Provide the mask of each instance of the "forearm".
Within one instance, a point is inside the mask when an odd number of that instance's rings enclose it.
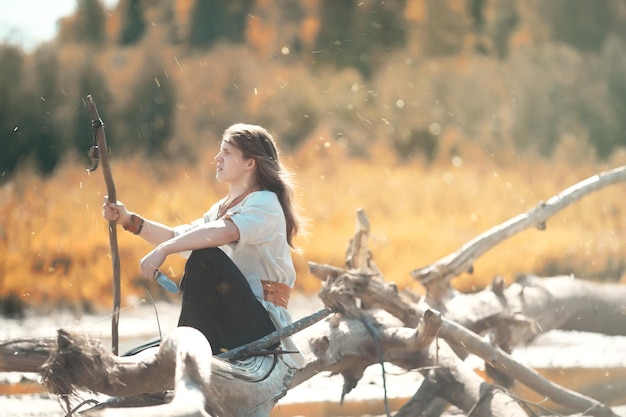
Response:
[[[160,244],[173,238],[174,236],[174,230],[170,227],[154,221],[148,219],[144,219],[142,228],[138,235],[143,239],[155,246]]]
[[[117,223],[122,225],[125,230],[138,236],[155,246],[174,237],[174,229],[162,224],[145,218],[135,213],[124,210],[117,218]]]
[[[239,240],[239,232],[237,228],[231,221],[218,220],[210,222],[175,237],[172,237],[160,243],[159,248],[166,256],[175,253],[205,248],[212,247],[217,247]]]

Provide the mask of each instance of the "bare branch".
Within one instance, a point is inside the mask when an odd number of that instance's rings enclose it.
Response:
[[[626,166],[618,168],[595,175],[570,187],[546,201],[539,203],[537,207],[527,212],[517,216],[495,227],[471,240],[455,252],[426,267],[413,270],[411,276],[423,284],[434,299],[445,299],[447,293],[445,289],[451,279],[465,272],[470,271],[475,260],[504,240],[530,227],[537,227],[541,230],[545,230],[545,222],[553,215],[590,193],[617,183],[626,181]]]
[[[452,345],[456,345],[482,358],[492,366],[502,372],[521,382],[526,386],[560,404],[579,412],[598,417],[616,417],[612,410],[604,404],[551,382],[532,369],[522,365],[505,352],[498,348],[487,343],[481,337],[452,321],[443,318],[439,335]]]

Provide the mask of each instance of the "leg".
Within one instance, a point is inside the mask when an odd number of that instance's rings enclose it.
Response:
[[[185,266],[185,272],[181,284],[183,295],[182,307],[178,325],[194,327],[203,333],[209,339],[214,355],[258,339],[274,331],[275,328],[266,310],[253,294],[245,277],[228,256],[220,248],[207,248],[193,251]]]

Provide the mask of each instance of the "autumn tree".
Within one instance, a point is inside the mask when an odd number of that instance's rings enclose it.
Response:
[[[161,15],[161,21],[166,25],[167,29],[167,35],[169,42],[173,44],[177,44],[181,42],[180,26],[176,18],[175,7],[175,0],[165,0],[162,8]]]
[[[0,48],[0,60],[4,63],[0,72],[0,130],[4,132],[0,137],[0,146],[2,150],[0,157],[0,171],[9,176],[23,161],[28,160],[34,169],[44,174],[52,172],[58,163],[64,151],[58,126],[58,105],[61,100],[61,91],[58,80],[59,70],[58,58],[55,49],[49,45],[36,49],[30,62],[26,62],[21,51],[12,47]]]
[[[625,145],[624,130],[626,126],[621,115],[626,103],[626,91],[623,87],[626,58],[623,41],[612,38],[601,54],[580,55],[573,52],[572,48],[560,43],[549,43],[537,49],[518,54],[511,63],[512,84],[515,88],[515,98],[516,104],[513,108],[514,122],[513,131],[515,142],[519,149],[533,149],[549,157],[563,138],[568,136],[589,141],[600,158],[607,158],[616,147]],[[563,78],[563,68],[567,68],[567,76]]]
[[[504,59],[508,57],[509,53],[509,44],[511,36],[517,28],[519,17],[519,13],[515,0],[498,0],[489,4],[484,0],[471,0],[468,4],[468,13],[472,22],[472,27],[475,38],[475,51],[480,54],[493,55],[500,59]]]
[[[21,137],[20,125],[16,122],[22,118],[23,111],[25,111],[22,100],[22,95],[20,86],[22,81],[23,75],[24,60],[22,52],[18,48],[11,46],[2,46],[0,49],[0,62],[2,62],[0,69],[0,142],[2,145],[2,152],[0,152],[0,173],[12,172],[20,160],[27,151],[25,144]]]
[[[462,52],[465,44],[466,37],[470,29],[470,18],[466,8],[457,8],[454,1],[446,0],[424,0],[426,5],[427,15],[423,35],[424,50],[428,56],[447,56],[456,55]]]
[[[45,174],[51,173],[60,161],[64,152],[60,139],[61,135],[58,128],[58,119],[57,112],[62,99],[62,94],[59,85],[59,66],[57,52],[53,47],[41,47],[34,54],[34,88],[29,90],[29,99],[31,103],[29,115],[33,118],[33,122],[28,125],[29,146],[34,156],[37,167]]]
[[[137,143],[148,155],[161,154],[165,152],[164,146],[173,133],[174,127],[174,115],[176,107],[176,90],[173,82],[159,58],[150,53],[145,59],[142,71],[140,71],[129,95],[119,119],[123,128],[129,132],[121,135],[126,141],[131,142],[128,146],[136,148]],[[124,143],[118,142],[118,146],[125,147]]]
[[[120,45],[125,46],[131,45],[136,43],[141,39],[145,32],[146,28],[146,24],[144,16],[144,12],[141,0],[121,0],[118,7],[120,14],[121,27],[118,41]]]
[[[219,40],[225,40],[237,43],[242,42],[245,37],[246,20],[254,4],[254,0],[208,1],[197,0],[191,10],[191,23],[189,39],[189,46],[197,48],[209,48]]]
[[[615,0],[598,0],[591,3],[584,0],[556,0],[554,1],[538,3],[538,15],[545,20],[551,30],[554,40],[568,44],[583,51],[598,51],[614,27]]]
[[[604,43],[600,56],[600,60],[602,64],[600,67],[600,76],[606,85],[606,89],[610,94],[607,105],[611,108],[614,113],[617,122],[615,130],[603,135],[597,137],[594,142],[600,156],[605,157],[609,156],[617,146],[626,146],[626,119],[620,115],[626,115],[626,42],[623,37],[613,36]]]
[[[111,97],[106,83],[102,74],[94,64],[92,59],[86,59],[79,70],[77,83],[78,85],[77,91],[81,92],[89,92],[93,97],[98,99],[101,114],[109,114],[108,110],[111,103]],[[84,97],[80,96],[71,98],[76,102],[71,123],[68,130],[70,132],[68,136],[64,141],[65,149],[70,149],[86,155],[85,151],[89,148],[93,134],[92,126],[85,122],[85,113],[88,113],[86,103]]]
[[[348,0],[322,0],[320,7],[320,22],[321,26],[316,41],[316,49],[320,51],[318,59],[319,63],[330,63],[339,68],[351,66],[358,69],[364,76],[369,77],[383,62],[384,53],[389,52],[394,48],[403,46],[406,37],[405,22],[402,14],[407,0],[396,0],[381,2],[376,1],[368,2],[355,2]]]
[[[59,38],[62,42],[85,43],[96,45],[101,45],[105,43],[106,39],[106,15],[104,7],[101,0],[77,0],[77,9],[74,15],[64,19],[61,22],[59,33]]]

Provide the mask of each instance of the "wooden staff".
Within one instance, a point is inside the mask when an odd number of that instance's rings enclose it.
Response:
[[[96,170],[98,166],[98,161],[101,160],[101,164],[108,195],[108,200],[113,203],[116,203],[116,191],[109,162],[108,153],[104,128],[104,123],[100,117],[95,103],[91,95],[87,95],[88,106],[92,117],[93,139],[93,145],[90,151],[90,155],[92,162],[92,167],[87,171],[92,172]],[[118,355],[118,331],[120,308],[121,293],[120,284],[120,265],[119,252],[117,238],[117,230],[115,221],[109,221],[109,237],[113,270],[113,288],[114,302],[112,318],[112,351],[114,355]]]

